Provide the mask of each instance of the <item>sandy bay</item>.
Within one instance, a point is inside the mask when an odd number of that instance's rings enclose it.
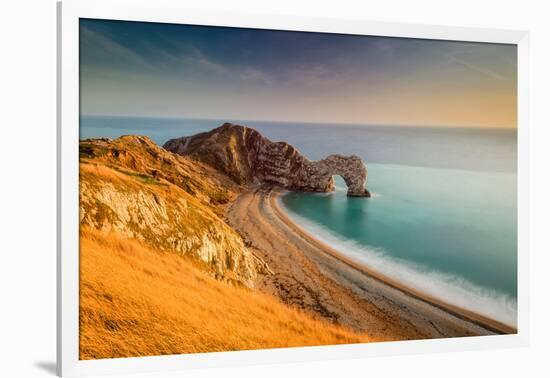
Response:
[[[277,199],[281,191],[258,190],[241,194],[227,212],[227,220],[240,233],[255,252],[268,262],[274,274],[262,278],[259,289],[278,297],[284,302],[358,331],[368,331],[372,336],[385,340],[398,340],[515,333],[515,329],[500,322],[436,299],[374,271],[365,265],[348,258],[342,253],[321,242],[290,219],[280,207]]]

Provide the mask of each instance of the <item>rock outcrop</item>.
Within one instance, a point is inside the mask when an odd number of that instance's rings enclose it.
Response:
[[[261,135],[258,131],[247,127],[225,123],[224,125],[205,133],[170,140],[165,143],[164,148],[179,155],[188,156],[205,163],[228,175],[241,185],[268,185],[277,186],[288,190],[314,192],[328,192],[334,190],[334,182],[333,175],[340,175],[346,183],[348,188],[347,196],[360,197],[371,197],[365,186],[367,178],[367,170],[361,158],[356,156],[331,155],[322,160],[311,161],[305,157],[293,146],[285,142],[273,142]]]
[[[80,226],[99,230],[107,234],[113,232],[144,243],[158,250],[178,253],[200,262],[217,279],[227,282],[236,282],[253,288],[258,273],[270,270],[265,263],[245,246],[241,236],[225,223],[216,209],[233,196],[231,189],[236,186],[228,177],[203,164],[173,154],[164,150],[145,137],[127,136],[112,140],[103,139],[82,141],[80,145],[81,160],[80,165]]]

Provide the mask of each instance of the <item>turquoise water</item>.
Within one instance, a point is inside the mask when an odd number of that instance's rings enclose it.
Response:
[[[447,169],[376,164],[369,164],[369,187],[374,193],[373,199],[347,198],[345,184],[338,179],[336,192],[328,195],[289,193],[282,198],[282,204],[298,223],[339,250],[394,278],[442,299],[513,325],[516,321],[517,276],[515,175]]]
[[[402,282],[441,299],[513,325],[517,323],[517,190],[516,181],[517,139],[515,130],[418,127],[333,125],[229,120],[255,128],[271,139],[288,141],[311,159],[318,159],[332,153],[356,154],[362,157],[368,168],[368,189],[375,194],[371,199],[347,198],[344,181],[337,177],[337,191],[327,194],[288,193],[279,200],[294,220],[322,240],[351,257]],[[147,135],[161,145],[168,139],[208,130],[221,124],[222,120],[159,119],[108,117],[82,117],[80,127],[81,137],[115,137],[125,134]]]

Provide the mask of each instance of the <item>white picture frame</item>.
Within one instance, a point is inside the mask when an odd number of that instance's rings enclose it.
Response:
[[[459,351],[526,346],[529,340],[528,203],[528,138],[528,57],[529,41],[527,32],[521,31],[466,28],[442,26],[384,23],[353,20],[327,19],[261,14],[252,15],[238,12],[219,12],[185,9],[177,1],[115,0],[101,2],[82,0],[58,2],[58,131],[57,135],[58,155],[57,276],[57,373],[61,376],[75,376],[99,374],[138,373],[208,367],[215,367],[312,360],[359,358],[372,356]],[[94,360],[79,360],[79,277],[78,273],[79,261],[79,181],[78,157],[79,123],[79,18],[88,18],[237,27],[302,31],[328,32],[350,34],[516,44],[518,53],[518,308],[518,334],[507,335],[330,346],[279,349]]]

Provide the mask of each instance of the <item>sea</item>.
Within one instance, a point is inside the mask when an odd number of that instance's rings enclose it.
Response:
[[[367,187],[372,194],[371,198],[347,198],[345,181],[336,176],[336,192],[318,194],[289,192],[280,198],[280,204],[294,221],[321,240],[351,258],[402,283],[441,300],[513,326],[517,326],[517,133],[515,129],[335,124],[276,122],[245,120],[223,120],[82,116],[80,120],[80,138],[115,137],[127,134],[146,135],[160,145],[169,139],[211,130],[227,121],[253,127],[273,141],[287,141],[307,157],[316,160],[335,153],[361,156],[368,170]]]

